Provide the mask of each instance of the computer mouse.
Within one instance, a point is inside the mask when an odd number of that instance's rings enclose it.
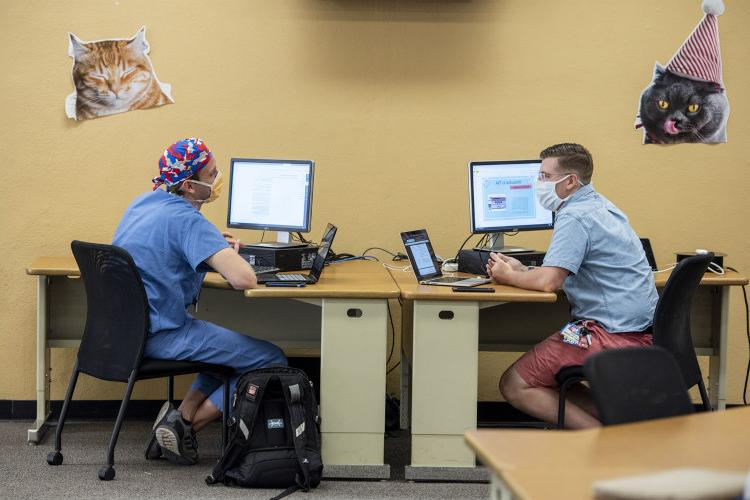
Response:
[[[700,248],[699,248],[695,250],[695,253],[701,255],[708,254],[709,252],[708,250]]]

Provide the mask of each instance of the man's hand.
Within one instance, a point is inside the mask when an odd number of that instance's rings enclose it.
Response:
[[[513,263],[503,259],[502,256],[513,261],[525,269],[527,269],[523,266],[515,259],[509,258],[493,252],[494,253],[490,253],[490,257],[486,266],[487,273],[497,284],[508,284],[507,276],[514,272]]]
[[[500,253],[490,252],[490,258],[489,263],[492,263],[494,259],[498,258],[502,260],[506,263],[510,265],[513,270],[522,272],[528,270],[528,268],[518,260],[512,257]]]
[[[228,232],[222,232],[222,235],[227,241],[234,249],[237,252],[239,252],[240,244],[240,240],[234,238],[233,234],[232,234]]]
[[[570,272],[566,269],[554,266],[545,266],[534,268],[530,270],[516,259],[495,253],[491,253],[486,268],[488,274],[495,283],[514,286],[520,288],[549,292],[554,292],[562,288],[563,284]]]

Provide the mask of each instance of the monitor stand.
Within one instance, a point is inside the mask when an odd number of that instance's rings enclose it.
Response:
[[[249,244],[246,246],[257,247],[278,249],[281,248],[288,248],[305,247],[309,245],[306,243],[291,240],[289,232],[277,231],[277,241],[262,242]]]
[[[493,252],[497,252],[505,254],[521,253],[528,252],[532,252],[535,250],[519,247],[508,247],[504,246],[504,233],[489,233],[488,241],[488,245],[484,247],[474,247],[474,250]]]

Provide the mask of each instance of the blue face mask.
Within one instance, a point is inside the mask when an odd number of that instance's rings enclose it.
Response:
[[[543,208],[553,211],[558,210],[562,203],[566,201],[570,196],[563,199],[558,196],[555,189],[557,184],[567,179],[571,175],[569,174],[557,181],[542,181],[537,179],[535,183],[536,197]]]

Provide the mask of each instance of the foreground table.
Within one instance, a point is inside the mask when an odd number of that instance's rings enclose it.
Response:
[[[536,430],[476,430],[466,433],[466,441],[492,472],[491,499],[591,499],[593,481],[657,472],[677,468],[701,468],[742,472],[750,471],[750,408],[737,408],[724,411],[701,413],[678,417],[578,431]]]

